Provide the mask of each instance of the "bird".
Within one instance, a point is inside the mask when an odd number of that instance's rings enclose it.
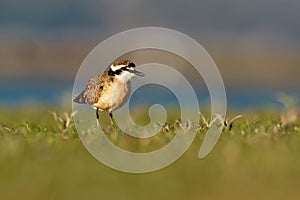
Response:
[[[84,90],[80,94],[76,95],[73,101],[80,104],[88,104],[96,109],[96,119],[99,120],[99,115],[98,111],[108,111],[110,119],[112,124],[114,124],[112,112],[119,108],[127,102],[129,98],[131,91],[131,85],[130,81],[132,77],[137,76],[143,77],[145,74],[142,72],[136,70],[136,65],[132,61],[125,59],[115,61],[103,72],[90,79],[87,84]]]

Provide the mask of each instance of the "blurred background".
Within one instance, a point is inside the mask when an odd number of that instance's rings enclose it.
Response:
[[[155,26],[173,29],[185,33],[202,44],[217,64],[224,80],[227,92],[229,106],[236,107],[248,107],[275,104],[274,97],[278,92],[299,93],[300,51],[300,28],[299,24],[300,14],[300,1],[296,0],[256,0],[250,1],[240,0],[218,1],[214,0],[206,1],[189,0],[185,1],[173,0],[158,1],[134,0],[119,1],[113,0],[94,0],[90,1],[70,0],[56,0],[48,1],[30,0],[22,1],[14,0],[6,1],[2,0],[0,8],[0,101],[1,105],[54,104],[60,103],[64,99],[70,104],[72,85],[77,71],[86,55],[100,42],[117,33],[133,28],[147,26]]]
[[[299,199],[300,162],[299,158],[300,146],[300,131],[298,106],[283,113],[275,109],[268,112],[261,108],[282,106],[276,99],[277,93],[300,96],[300,72],[300,0],[229,0],[225,1],[209,0],[69,0],[0,0],[0,199],[145,199],[247,199]],[[238,119],[231,130],[227,127],[210,155],[202,160],[198,160],[197,156],[205,134],[204,123],[200,123],[200,131],[190,149],[171,166],[153,173],[141,174],[129,174],[110,169],[91,156],[79,139],[70,115],[71,93],[77,70],[88,53],[99,43],[109,37],[122,31],[144,26],[152,26],[170,28],[184,33],[198,41],[209,53],[219,68],[225,84],[229,106],[227,119],[232,119],[240,113],[245,117]],[[111,141],[117,141],[121,147],[126,146],[140,148],[149,143],[132,140],[125,134],[110,134]],[[164,144],[173,138],[172,131],[168,131],[148,144],[156,147]],[[292,98],[287,100],[286,96],[280,95],[284,102],[294,102]]]

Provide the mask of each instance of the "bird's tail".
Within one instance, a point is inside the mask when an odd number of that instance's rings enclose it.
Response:
[[[82,92],[73,99],[74,102],[82,104],[86,103],[85,99],[86,100],[84,93],[84,91]]]

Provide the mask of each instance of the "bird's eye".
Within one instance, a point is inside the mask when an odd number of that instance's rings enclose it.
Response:
[[[129,63],[128,68],[134,68],[135,66],[135,64],[133,63]]]

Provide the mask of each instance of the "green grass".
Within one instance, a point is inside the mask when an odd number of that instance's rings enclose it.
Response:
[[[235,120],[231,130],[226,126],[214,150],[204,160],[199,160],[197,156],[207,128],[204,120],[199,121],[197,137],[187,152],[178,160],[170,166],[155,172],[144,174],[129,174],[116,171],[103,165],[91,156],[83,146],[72,123],[68,122],[69,114],[64,115],[62,109],[56,110],[57,118],[45,108],[30,108],[18,110],[1,109],[0,120],[0,199],[118,199],[257,199],[298,199],[300,195],[299,187],[300,183],[300,121],[294,110],[283,112],[272,110],[240,113],[244,116]],[[154,141],[149,141],[152,145],[161,141],[169,142],[175,125],[170,123]],[[116,143],[126,148],[126,144],[146,146],[150,143],[137,141],[129,138],[125,144],[123,140],[128,136],[120,135],[111,139]],[[237,113],[229,113],[228,124],[233,117]]]

